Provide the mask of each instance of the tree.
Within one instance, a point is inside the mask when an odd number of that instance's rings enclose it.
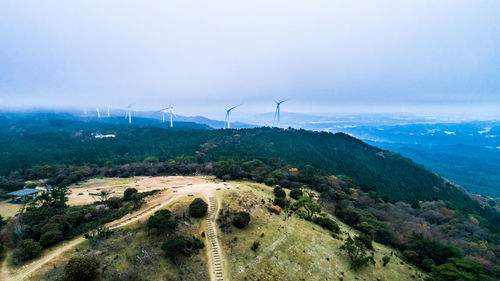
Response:
[[[385,266],[390,262],[390,258],[389,256],[385,256],[385,254],[382,259],[383,263],[383,266]]]
[[[313,220],[313,222],[333,232],[338,233],[340,230],[340,228],[336,222],[332,219],[327,217],[319,216],[315,216]]]
[[[165,257],[169,258],[177,265],[179,265],[181,261],[180,256],[184,256],[188,257],[199,250],[203,248],[204,246],[203,242],[199,238],[188,239],[184,237],[179,236],[167,240],[163,243],[161,248],[165,253]]]
[[[98,197],[98,198],[101,203],[105,203],[109,198],[110,194],[111,196],[111,191],[109,190],[101,190],[99,194],[94,196]]]
[[[289,196],[294,199],[298,200],[302,195],[303,197],[303,193],[301,189],[295,188],[291,190]]]
[[[195,217],[202,217],[206,215],[207,214],[208,206],[208,205],[203,199],[199,198],[195,198],[189,206],[189,210],[190,216]]]
[[[478,262],[473,260],[456,258],[450,258],[447,263],[438,266],[434,266],[431,272],[426,280],[429,281],[483,281],[494,280],[486,275],[485,276],[483,266]]]
[[[127,188],[124,192],[123,196],[123,200],[126,201],[130,200],[131,198],[132,200],[132,195],[138,192],[136,188]]]
[[[13,254],[14,260],[15,258],[16,263],[20,264],[22,262],[30,258],[32,258],[38,256],[41,252],[43,248],[40,244],[40,243],[32,239],[26,239],[19,242],[17,247],[14,251]]]
[[[246,227],[249,224],[250,220],[250,215],[248,212],[240,211],[235,214],[232,221],[233,225],[241,229]]]
[[[280,198],[286,198],[286,192],[281,188],[276,189],[274,191],[275,197]]]
[[[133,209],[136,210],[140,208],[144,202],[143,196],[137,193],[134,193],[131,197],[132,202],[133,206]]]
[[[158,233],[163,233],[165,232],[170,233],[174,232],[177,228],[177,223],[176,219],[172,216],[172,213],[168,210],[160,210],[155,212],[153,216],[150,217],[147,223],[147,227],[150,229],[156,229]]]
[[[39,241],[42,246],[48,246],[56,243],[63,240],[63,234],[60,230],[56,229],[51,229],[46,232],[41,236]]]
[[[64,275],[68,281],[82,281],[93,280],[96,274],[96,271],[98,267],[98,262],[95,258],[91,257],[72,257],[68,262],[64,269]]]
[[[301,208],[305,209],[307,213],[307,219],[311,220],[313,216],[315,213],[319,213],[321,211],[321,207],[310,197],[306,196],[301,196],[297,202],[295,202],[294,209],[297,210]]]
[[[356,271],[370,264],[374,265],[375,263],[373,256],[367,255],[366,247],[361,240],[357,236],[353,239],[349,236],[345,241],[345,243],[339,248],[347,253],[351,261],[351,268]]]

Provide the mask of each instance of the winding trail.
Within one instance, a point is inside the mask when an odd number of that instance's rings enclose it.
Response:
[[[172,194],[159,203],[134,213],[125,216],[108,224],[109,229],[115,229],[121,227],[149,216],[155,212],[189,194],[193,193],[210,199],[210,208],[211,212],[210,216],[214,221],[215,219],[214,213],[215,203],[212,196],[215,189],[221,186],[216,184],[198,184],[194,185],[190,185],[177,189],[177,192]],[[7,263],[8,257],[5,257],[0,270],[0,281],[21,281],[26,279],[33,273],[49,262],[63,253],[72,249],[87,239],[82,236],[78,236],[72,240],[65,242],[58,246],[43,253],[41,257],[32,261],[21,268],[15,270],[15,272],[10,272]],[[221,269],[220,264],[220,258],[218,248],[217,250],[218,264],[214,264],[216,269]],[[210,221],[211,228],[209,227],[209,239],[210,237],[210,228],[212,231],[212,237],[214,238],[215,229]],[[223,280],[221,275],[221,278],[213,279],[218,281]]]
[[[210,243],[211,257],[211,261],[210,263],[211,267],[210,271],[211,279],[216,281],[220,281],[224,280],[223,275],[222,265],[222,261],[220,253],[220,247],[218,242],[216,229],[214,225],[216,219],[217,209],[216,203],[214,198],[210,196],[209,201],[209,215],[206,220],[207,221],[208,237]]]

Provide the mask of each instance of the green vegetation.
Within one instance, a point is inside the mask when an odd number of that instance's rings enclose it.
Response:
[[[495,204],[481,204],[459,188],[400,155],[378,149],[344,134],[332,134],[290,129],[263,128],[239,130],[168,130],[136,126],[124,127],[107,124],[102,130],[115,130],[117,138],[101,140],[90,138],[95,127],[85,123],[55,119],[36,121],[41,123],[20,123],[1,116],[0,121],[0,187],[10,191],[25,186],[27,180],[45,179],[58,190],[63,191],[65,186],[93,176],[128,177],[137,175],[206,174],[214,175],[223,180],[248,180],[272,186],[277,185],[291,190],[290,197],[297,200],[289,204],[283,189],[275,194],[274,204],[291,209],[308,220],[314,221],[321,211],[321,206],[347,224],[366,234],[369,240],[387,244],[405,252],[406,259],[426,270],[447,263],[450,258],[461,256],[461,251],[481,261],[487,274],[500,275],[494,266],[500,262],[496,249],[500,243],[500,217]],[[14,246],[21,240],[31,238],[38,242],[45,232],[40,229],[55,219],[65,239],[79,233],[83,233],[140,206],[143,201],[143,194],[130,194],[120,205],[103,195],[102,202],[86,206],[66,207],[62,194],[43,193],[36,206],[29,205],[21,217],[10,220],[7,227],[12,234],[14,229],[23,229],[14,239]],[[228,216],[221,216],[222,228],[242,219],[231,210]],[[46,239],[48,243],[56,235],[54,230]],[[414,231],[423,238],[412,239]],[[307,195],[300,196],[298,189],[304,190]],[[327,225],[320,218],[317,223]]]
[[[160,210],[155,212],[154,215],[149,218],[147,223],[147,227],[150,229],[155,229],[159,233],[174,233],[177,228],[177,222],[175,218],[169,210],[163,209],[165,210]]]
[[[16,264],[20,264],[26,260],[32,258],[37,257],[41,252],[43,248],[42,247],[39,242],[36,241],[32,239],[26,239],[19,242],[17,247],[13,252],[13,257],[14,261]]]
[[[351,261],[351,268],[356,271],[370,264],[376,264],[372,256],[368,255],[367,250],[365,243],[361,240],[359,236],[353,239],[349,236],[346,240],[344,244],[339,248],[347,253]]]
[[[427,279],[429,281],[447,281],[451,280],[458,281],[486,281],[490,280],[493,281],[494,279],[484,274],[483,266],[478,262],[468,259],[450,258],[447,263],[434,267],[433,268]]]
[[[250,215],[248,212],[242,211],[238,211],[240,212],[235,213],[233,217],[232,224],[237,227],[241,229],[246,227],[249,224],[250,220]]]
[[[98,262],[95,258],[91,257],[72,257],[64,268],[64,274],[66,279],[70,281],[82,281],[93,280],[96,274],[96,271],[98,267]]]
[[[178,265],[181,264],[180,256],[189,257],[193,254],[198,253],[198,251],[204,247],[204,243],[199,239],[195,237],[190,239],[185,237],[175,237],[166,240],[161,247],[165,253],[165,257],[170,258],[172,262]]]
[[[199,198],[195,198],[189,206],[189,210],[190,216],[199,218],[204,216],[207,214],[208,206],[208,205],[203,199]]]
[[[136,188],[128,188],[124,191],[123,198],[124,201],[128,201],[132,199],[132,196],[138,192]]]

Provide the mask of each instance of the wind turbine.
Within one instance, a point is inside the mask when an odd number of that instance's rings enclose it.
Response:
[[[230,129],[230,112],[234,109],[242,105],[242,104],[235,106],[228,109],[224,109],[226,110],[225,127],[225,128]]]
[[[100,110],[98,106],[97,109],[97,117],[100,118],[101,117],[100,112]]]
[[[169,110],[170,120],[170,127],[173,127],[173,122],[172,115],[175,116],[176,116],[174,111],[173,110],[173,106],[171,105],[168,107],[164,108],[159,111],[162,112],[162,121],[164,124],[165,120],[165,113],[168,109]]]
[[[274,100],[276,104],[276,108],[274,118],[273,124],[276,124],[279,129],[280,115],[280,105],[285,102],[289,100],[288,99],[284,99],[286,100],[278,101]]]
[[[110,116],[110,109],[108,105],[107,110],[107,118],[111,117]]]
[[[128,110],[127,114],[126,112],[126,118],[128,114],[129,125],[130,123],[131,125],[131,109],[133,104],[129,104],[127,108]]]

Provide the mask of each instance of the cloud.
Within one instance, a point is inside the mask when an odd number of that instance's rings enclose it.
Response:
[[[444,1],[272,1],[53,1],[7,2],[0,4],[0,62],[0,105],[53,106],[114,104],[120,106],[133,102],[148,107],[174,102],[193,112],[245,101],[248,110],[262,111],[260,103],[274,98],[289,97],[296,102],[289,105],[291,109],[312,111],[345,106],[356,108],[400,108],[404,106],[463,106],[471,104],[479,108],[484,104],[500,104],[500,85],[497,78],[500,73],[500,17],[500,1]]]

